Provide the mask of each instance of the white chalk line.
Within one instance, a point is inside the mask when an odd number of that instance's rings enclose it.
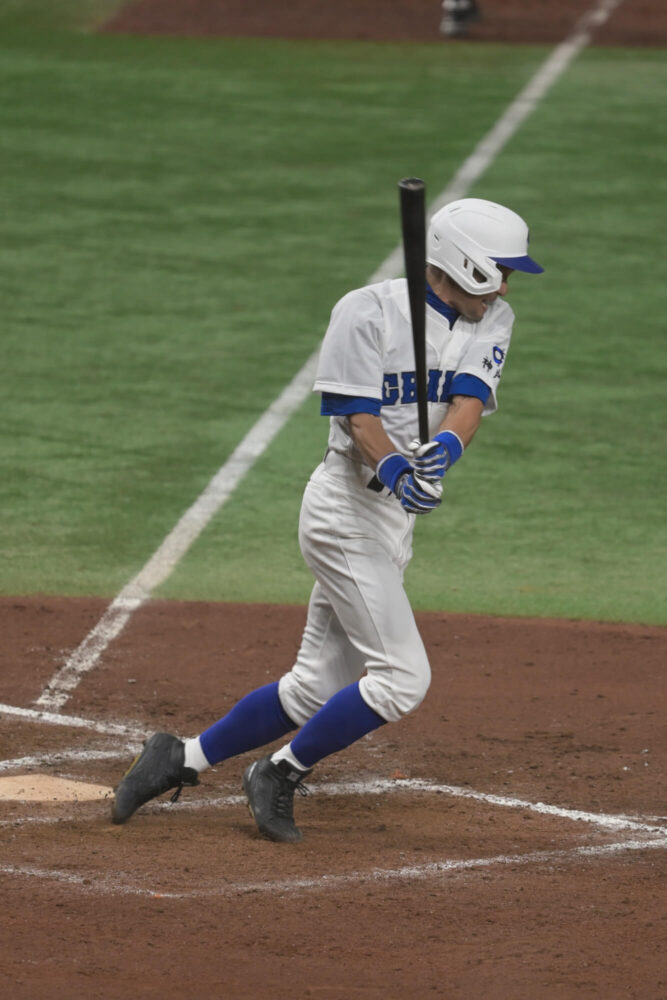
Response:
[[[6,704],[0,704],[0,716],[15,717],[23,721],[35,723],[87,729],[100,734],[117,735],[144,739],[149,733],[138,727],[125,724],[95,720],[52,712],[23,708]]]
[[[479,792],[458,786],[434,784],[420,779],[379,780],[355,783],[353,782],[312,786],[325,794],[382,794],[404,788],[479,800],[494,805],[521,808],[568,818],[579,818],[586,821],[612,824],[618,820],[618,829],[633,828],[630,824],[638,824],[635,828],[648,830],[647,823],[657,824],[656,830],[661,830],[662,817],[633,818],[621,815],[609,816],[582,811],[570,810],[542,803],[531,803],[517,798]],[[122,759],[137,752],[148,732],[118,723],[102,723],[84,718],[17,708],[0,704],[0,716],[4,712],[35,722],[89,729],[98,733],[133,737],[133,742],[126,742],[110,750],[60,750],[0,761],[0,773],[29,767],[52,766],[68,760],[84,762],[88,761]],[[205,806],[236,804],[238,797],[224,797],[212,800],[180,801],[174,808],[197,808]]]
[[[667,848],[667,836],[659,840],[632,840],[597,846],[587,845],[564,850],[538,851],[519,854],[467,859],[437,860],[418,865],[387,869],[361,870],[339,875],[326,874],[304,878],[297,877],[253,882],[229,882],[221,885],[218,881],[209,886],[186,891],[175,891],[133,883],[133,877],[125,872],[112,875],[93,872],[84,874],[61,870],[9,864],[0,864],[0,874],[54,881],[91,893],[106,895],[130,895],[154,898],[183,900],[216,897],[229,897],[250,894],[276,894],[309,891],[327,891],[371,883],[382,884],[390,882],[412,881],[499,867],[516,867],[534,865],[551,866],[596,859],[612,858],[626,852]]]
[[[660,825],[648,824],[645,819],[612,814],[602,814],[550,805],[540,802],[536,803],[514,797],[476,791],[470,788],[445,784],[433,783],[419,779],[402,779],[392,780],[383,779],[370,782],[348,783],[321,786],[321,790],[330,795],[349,795],[384,794],[390,791],[409,790],[473,800],[498,807],[524,810],[568,820],[579,821],[614,830],[632,830],[667,836],[667,828]]]
[[[36,701],[35,705],[55,711],[61,710],[84,674],[91,670],[107,647],[122,631],[132,615],[168,577],[176,565],[227,500],[238,484],[312,390],[317,359],[315,353],[251,429],[197,499],[184,514],[147,563],[116,597],[98,623],[64,664],[52,677]]]
[[[514,797],[476,791],[470,788],[429,782],[421,779],[379,779],[355,782],[312,784],[313,791],[328,795],[383,794],[404,790],[448,795],[452,797],[466,798],[501,807],[522,809],[566,819],[578,820],[617,830],[637,830],[649,833],[667,833],[659,817],[630,817],[622,815],[599,814],[588,811],[570,809],[540,802],[536,803]],[[31,722],[86,729],[106,735],[121,735],[133,739],[108,750],[82,749],[69,749],[53,751],[0,761],[0,773],[30,767],[51,766],[67,761],[82,762],[119,759],[136,752],[148,732],[122,723],[106,723],[84,718],[21,708],[0,704],[0,715],[5,714]],[[167,806],[156,803],[144,808],[161,809],[165,808],[190,809],[236,805],[246,800],[243,796],[224,796],[211,799],[184,800]],[[14,825],[21,820],[11,820]]]
[[[603,24],[623,0],[601,0],[580,19],[572,35],[556,47],[492,129],[481,141],[471,155],[464,161],[447,190],[433,205],[433,210],[437,210],[449,201],[463,197],[470,188],[481,176],[573,61],[590,42],[593,29]]]
[[[380,779],[372,781],[316,784],[307,785],[313,793],[325,796],[351,796],[377,795],[401,792],[418,792],[472,800],[497,807],[528,811],[561,819],[589,824],[612,831],[633,831],[655,836],[667,836],[667,827],[654,817],[630,817],[625,815],[596,813],[525,800],[476,791],[469,788],[429,782],[418,779]],[[203,798],[190,801],[180,798],[178,803],[153,804],[154,810],[217,808],[246,804],[245,795],[227,795],[210,799]]]
[[[135,754],[140,747],[134,743],[127,743],[113,749],[107,750],[67,750],[48,752],[10,759],[0,761],[0,773],[16,770],[22,771],[26,768],[51,767],[65,763],[80,762],[85,763],[99,761],[124,759],[130,754]]]
[[[186,512],[143,568],[123,589],[110,605],[99,622],[67,660],[54,674],[36,701],[36,705],[56,712],[62,708],[83,676],[93,668],[108,646],[124,629],[132,614],[148,600],[155,589],[166,580],[176,565],[227,500],[236,487],[312,390],[319,348],[244,438],[198,498]],[[573,34],[556,48],[459,169],[452,180],[430,206],[430,213],[448,202],[463,196],[482,175],[572,61],[590,41],[593,28],[605,22],[622,0],[599,0],[577,24]],[[403,247],[398,245],[367,281],[371,283],[400,275],[403,269]]]
[[[523,810],[560,819],[584,823],[615,832],[632,831],[654,836],[667,836],[667,827],[645,817],[629,817],[624,815],[597,813],[526,800],[515,797],[477,791],[466,787],[430,782],[420,779],[378,779],[355,782],[308,784],[313,793],[324,796],[359,796],[393,794],[404,792],[440,795],[475,801],[496,807]],[[154,802],[143,808],[147,812],[160,812],[166,810],[184,810],[217,809],[242,805],[247,801],[244,795],[225,795],[210,798],[202,797],[189,800],[181,798],[178,803]],[[0,770],[8,770],[24,766],[23,761],[31,761],[33,765],[66,759],[75,760],[102,760],[120,757],[118,751],[72,751],[61,754],[50,754],[4,761]],[[20,817],[9,821],[13,825],[20,825]]]
[[[432,214],[449,202],[464,197],[470,189],[481,177],[573,61],[590,42],[594,28],[602,25],[623,0],[600,0],[597,4],[581,17],[572,34],[556,47],[488,133],[484,136],[467,159],[462,164],[451,181],[429,206],[429,213]],[[378,281],[397,276],[403,267],[403,246],[398,246],[380,267],[371,280]]]

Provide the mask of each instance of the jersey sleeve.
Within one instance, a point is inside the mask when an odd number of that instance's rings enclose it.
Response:
[[[498,307],[486,328],[482,328],[471,340],[459,362],[456,374],[451,384],[451,395],[459,394],[476,396],[484,402],[483,414],[488,415],[497,409],[497,391],[510,343],[514,319],[514,313],[506,302],[498,302]],[[476,391],[468,393],[464,391],[466,384],[477,387]],[[484,386],[489,390],[484,400]]]
[[[348,293],[335,305],[321,348],[313,391],[341,396],[365,397],[374,400],[382,400],[383,370],[383,358],[382,339],[383,317],[381,305],[373,292],[367,288]]]

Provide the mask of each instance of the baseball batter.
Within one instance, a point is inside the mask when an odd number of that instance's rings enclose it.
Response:
[[[251,692],[200,736],[183,741],[166,732],[153,735],[120,782],[112,809],[113,822],[124,823],[141,804],[170,789],[195,784],[208,766],[298,732],[277,751],[252,763],[242,777],[250,811],[261,833],[277,842],[302,839],[293,817],[294,794],[316,763],[384,724],[397,722],[421,703],[431,682],[429,662],[403,584],[417,515],[431,514],[441,503],[443,477],[469,446],[484,416],[496,411],[498,388],[510,343],[514,314],[504,300],[513,271],[538,273],[543,270],[528,254],[528,227],[516,213],[494,202],[464,198],[446,205],[432,217],[427,236],[426,345],[430,442],[419,446],[414,352],[406,280],[389,280],[350,292],[336,304],[322,346],[314,390],[321,394],[321,411],[329,420],[328,449],[304,491],[298,535],[303,555],[315,578],[302,640],[295,664],[280,680]]]

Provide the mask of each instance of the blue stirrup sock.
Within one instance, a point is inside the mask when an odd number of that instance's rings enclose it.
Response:
[[[259,688],[242,698],[230,712],[202,733],[199,739],[201,747],[206,758],[211,765],[269,743],[297,728],[296,724],[288,717],[283,708],[278,695],[278,681]]]
[[[304,768],[310,768],[321,759],[343,749],[387,722],[365,702],[361,695],[357,681],[333,695],[301,729],[290,745],[292,754]]]

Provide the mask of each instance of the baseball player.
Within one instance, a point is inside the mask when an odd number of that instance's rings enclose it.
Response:
[[[452,37],[466,37],[469,25],[480,19],[481,12],[476,0],[442,0],[442,18],[440,26],[441,34]]]
[[[426,340],[430,442],[419,446],[414,354],[406,279],[388,280],[347,293],[335,306],[322,346],[314,389],[321,394],[321,413],[329,418],[328,449],[306,486],[300,515],[299,538],[302,553],[315,578],[301,644],[294,666],[278,680],[251,692],[200,736],[183,741],[168,733],[153,734],[120,782],[112,809],[113,822],[123,824],[143,803],[170,789],[199,784],[199,774],[219,762],[296,733],[289,742],[248,766],[242,778],[248,805],[261,834],[276,841],[299,841],[302,835],[293,818],[294,795],[318,761],[349,746],[364,735],[415,710],[425,696],[430,680],[429,662],[403,584],[416,517],[432,513],[441,504],[443,478],[468,448],[484,416],[494,412],[515,316],[504,300],[513,271],[538,273],[543,270],[528,254],[528,228],[522,218],[504,206],[477,198],[453,201],[433,215],[427,234]]]

